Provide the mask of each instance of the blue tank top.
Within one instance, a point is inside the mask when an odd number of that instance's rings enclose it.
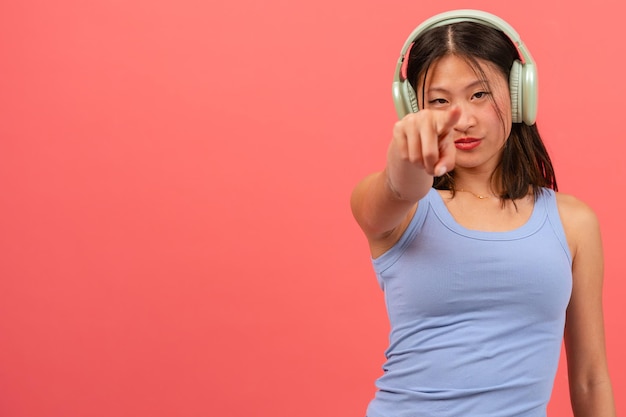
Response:
[[[390,335],[383,375],[376,381],[377,391],[367,410],[367,417],[545,417],[560,356],[566,310],[572,289],[571,256],[557,209],[555,193],[545,188],[535,203],[530,219],[520,228],[504,232],[485,232],[466,229],[454,220],[438,192],[432,189],[419,203],[417,211],[406,231],[394,247],[372,262],[384,295],[390,323]]]

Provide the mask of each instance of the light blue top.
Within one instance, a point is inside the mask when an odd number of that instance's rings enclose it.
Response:
[[[383,375],[375,382],[378,389],[366,412],[369,417],[545,417],[560,354],[566,311],[572,289],[571,258],[552,189],[544,189],[535,204],[529,220],[520,228],[504,232],[485,232],[466,229],[454,220],[437,191],[432,189],[419,203],[417,212],[402,237],[392,249],[372,262],[384,294],[391,328]]]

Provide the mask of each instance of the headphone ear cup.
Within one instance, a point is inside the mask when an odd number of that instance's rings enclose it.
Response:
[[[520,83],[522,83],[520,91],[522,96],[521,105],[521,117],[525,124],[529,125],[533,125],[536,121],[538,101],[538,90],[536,68],[533,63],[527,63],[523,66]]]
[[[416,94],[413,88],[410,84],[408,80],[404,80],[403,83],[403,94],[405,98],[404,101],[405,101],[407,110],[414,113],[418,112],[419,108],[418,106]]]
[[[538,87],[537,82],[536,67],[531,63],[522,64],[519,60],[515,60],[512,66],[509,80],[512,111],[512,119],[513,123],[519,123],[523,122],[527,125],[532,125],[536,122],[538,98]]]
[[[515,60],[511,68],[509,82],[511,102],[512,123],[519,123],[523,121],[523,116],[522,112],[523,106],[523,93],[522,95],[523,85],[522,74],[523,70],[521,62],[519,60]]]
[[[394,103],[398,117],[401,119],[408,114],[417,112],[419,110],[416,95],[408,80],[399,81],[401,80],[395,80],[392,86],[392,91]]]

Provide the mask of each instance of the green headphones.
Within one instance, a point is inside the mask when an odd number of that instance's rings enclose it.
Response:
[[[476,10],[463,9],[446,12],[433,16],[422,23],[412,32],[402,48],[401,53],[396,66],[392,88],[394,104],[399,118],[419,110],[416,94],[403,73],[403,66],[407,53],[414,42],[423,32],[436,27],[459,22],[474,22],[492,27],[505,33],[517,47],[521,60],[515,60],[511,68],[509,81],[512,111],[512,122],[517,123],[523,122],[528,125],[535,124],[537,113],[537,95],[538,95],[536,66],[529,52],[524,45],[516,31],[506,22],[493,14]]]

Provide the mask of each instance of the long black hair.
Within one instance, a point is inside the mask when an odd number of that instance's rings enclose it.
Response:
[[[482,24],[471,22],[460,22],[433,28],[416,39],[410,51],[407,66],[407,77],[414,90],[423,92],[425,88],[417,89],[417,83],[421,76],[425,83],[427,72],[432,64],[441,57],[453,54],[466,60],[484,81],[485,75],[479,64],[479,60],[490,62],[509,80],[511,70],[514,60],[519,59],[519,52],[508,36],[501,31]],[[500,198],[514,200],[526,196],[531,186],[536,199],[543,187],[558,190],[557,183],[552,163],[538,130],[536,123],[530,126],[523,123],[512,123],[511,132],[503,148],[501,160],[492,177],[492,184],[497,183],[501,192]],[[454,170],[442,176],[434,178],[433,188],[451,190],[454,194]],[[423,95],[421,101],[423,107],[424,99]],[[503,120],[503,124],[511,122]]]

